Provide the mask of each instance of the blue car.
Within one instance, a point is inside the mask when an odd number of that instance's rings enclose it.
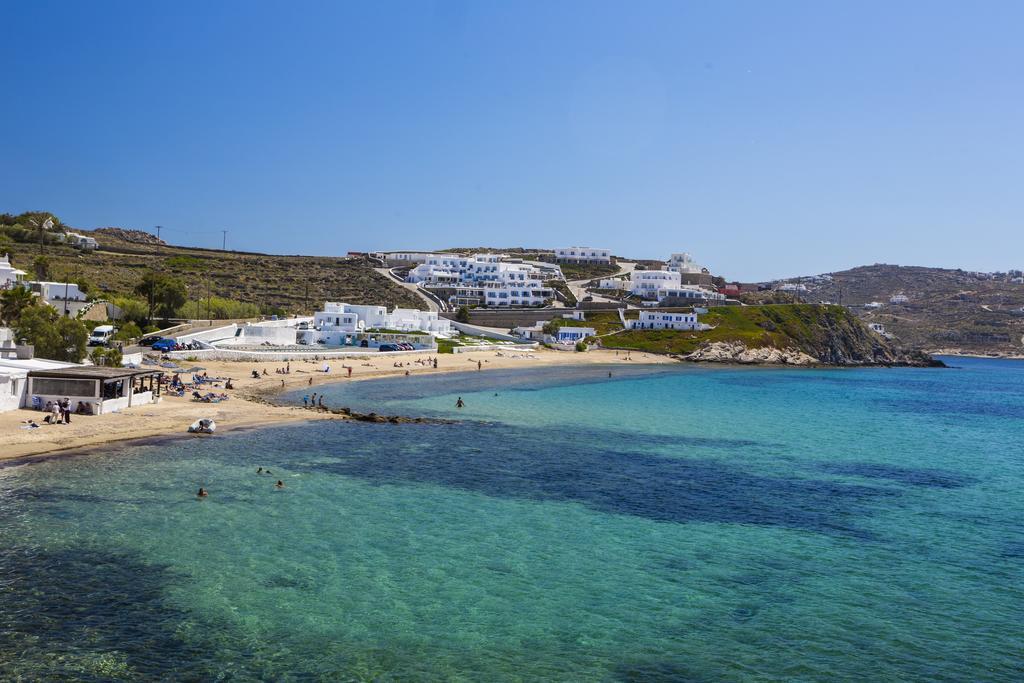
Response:
[[[161,338],[152,344],[152,350],[163,352],[173,351],[176,345],[176,341],[174,339],[166,338]]]

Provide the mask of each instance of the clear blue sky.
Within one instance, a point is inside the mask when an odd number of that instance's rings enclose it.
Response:
[[[229,247],[285,253],[342,254],[349,250],[489,245],[563,246],[583,243],[631,256],[662,257],[682,249],[729,278],[756,279],[821,272],[876,262],[990,269],[1024,268],[1024,2],[485,2],[23,2],[0,0],[4,53],[0,75],[6,100],[0,111],[0,211],[50,210],[75,227],[165,227],[170,242],[219,247],[221,228],[229,229]]]

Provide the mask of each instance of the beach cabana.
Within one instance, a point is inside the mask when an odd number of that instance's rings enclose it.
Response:
[[[99,366],[73,366],[54,369],[32,370],[28,375],[28,396],[31,404],[37,407],[44,405],[48,402],[70,398],[72,410],[77,410],[78,404],[83,403],[90,414],[103,414],[129,407],[154,403],[160,399],[160,385],[159,380],[162,370],[107,367]]]

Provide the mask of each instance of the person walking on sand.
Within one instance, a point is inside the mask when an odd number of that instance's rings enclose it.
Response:
[[[313,382],[313,378],[309,376],[308,385],[311,386]]]
[[[460,409],[464,407],[464,402],[461,396],[457,399],[456,405],[455,407]]]

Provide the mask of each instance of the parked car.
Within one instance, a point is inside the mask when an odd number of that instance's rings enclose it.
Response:
[[[387,344],[381,344],[378,348],[378,350],[383,352],[386,351],[397,351],[401,349],[395,344],[385,343]]]
[[[166,352],[175,350],[176,344],[175,339],[165,338],[159,338],[157,341],[153,342],[151,346],[154,351]]]
[[[141,346],[151,346],[162,338],[160,335],[150,335],[144,337],[140,339],[139,344]]]

